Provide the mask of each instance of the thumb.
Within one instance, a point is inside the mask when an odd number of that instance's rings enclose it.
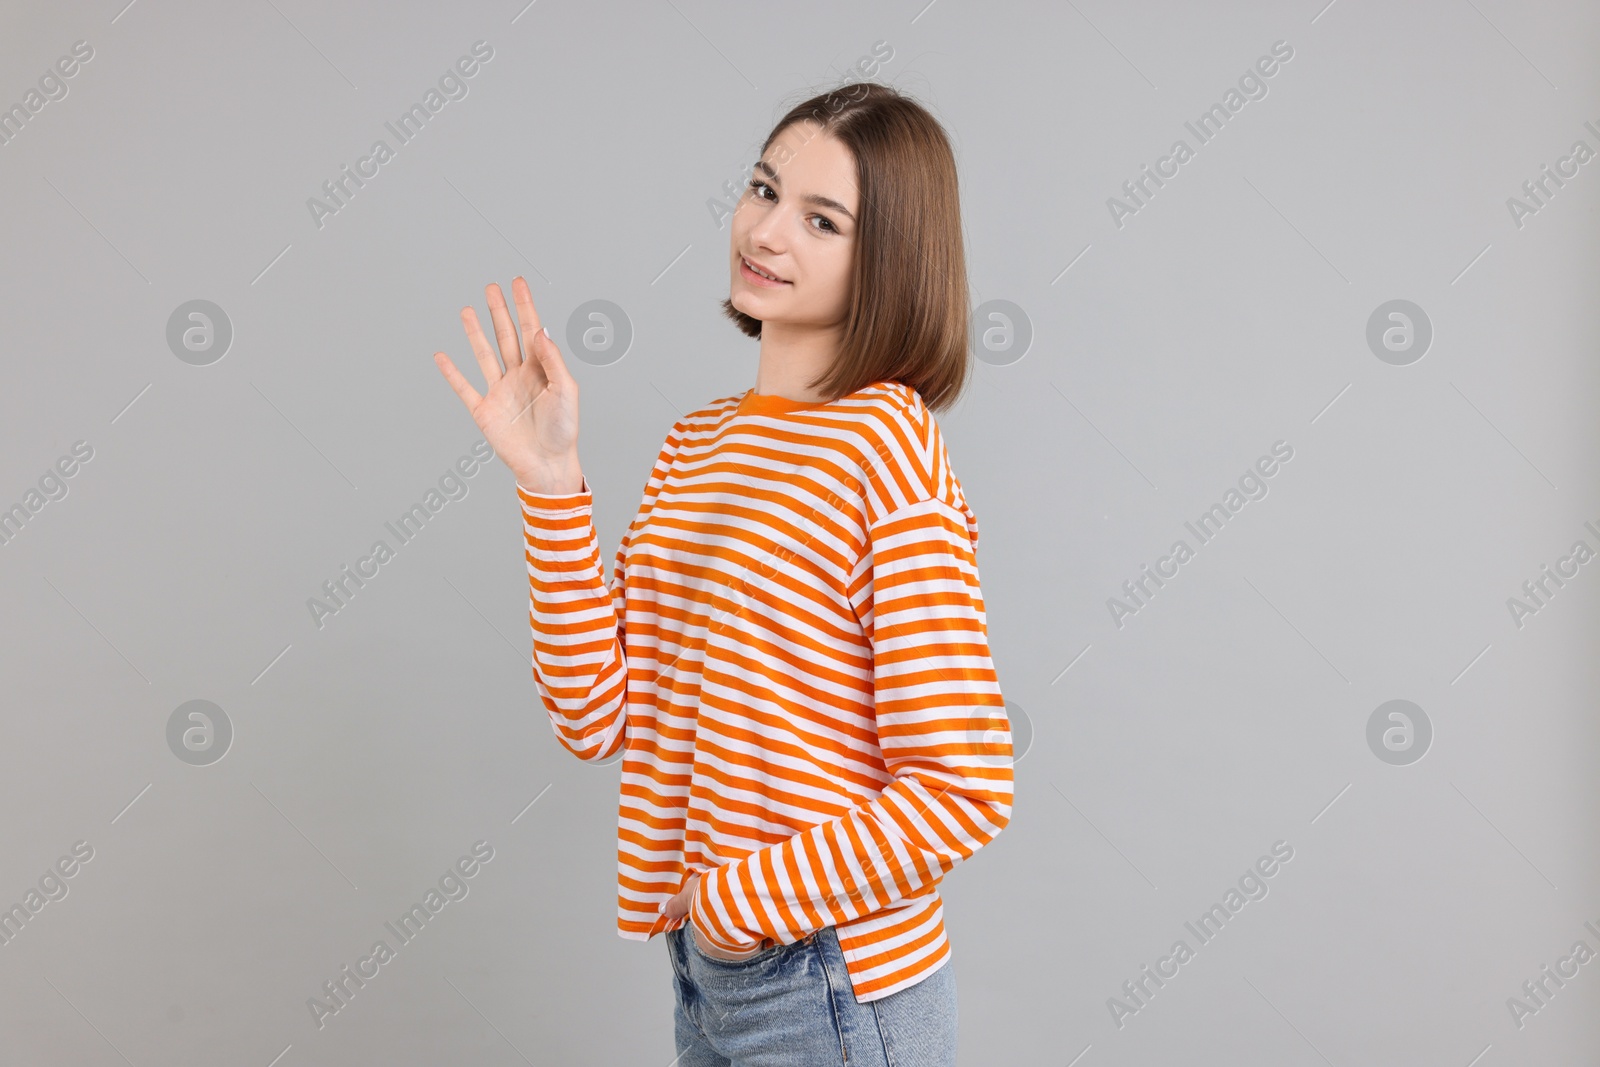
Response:
[[[542,326],[534,336],[533,353],[538,361],[539,366],[549,382],[564,379],[568,376],[563,358],[547,327]]]

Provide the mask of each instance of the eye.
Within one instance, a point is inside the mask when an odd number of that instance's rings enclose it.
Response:
[[[755,193],[756,198],[765,200],[769,198],[762,195],[761,190],[772,191],[771,187],[765,182],[758,179],[752,179],[749,183],[747,188]]]
[[[813,217],[826,225],[827,229],[832,232],[837,233],[839,232],[836,226],[830,220],[823,216],[818,215]]]

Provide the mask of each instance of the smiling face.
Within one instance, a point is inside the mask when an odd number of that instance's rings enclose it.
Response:
[[[766,324],[830,327],[843,323],[848,309],[859,205],[856,162],[848,148],[812,121],[801,121],[782,130],[754,168],[752,178],[733,215],[730,240],[731,302],[736,309]],[[776,277],[772,282],[758,272]]]

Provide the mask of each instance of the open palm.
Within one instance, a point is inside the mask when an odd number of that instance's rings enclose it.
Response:
[[[541,324],[525,279],[519,276],[512,282],[518,319],[515,325],[497,282],[485,287],[500,357],[483,333],[475,308],[469,305],[461,310],[462,323],[487,386],[480,396],[443,351],[434,353],[434,362],[466,407],[474,421],[501,459],[523,485],[563,486],[555,491],[576,491],[580,487],[572,483],[577,475],[578,389],[556,346]]]

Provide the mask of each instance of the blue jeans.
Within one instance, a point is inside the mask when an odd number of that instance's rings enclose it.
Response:
[[[953,958],[919,983],[866,1004],[857,1003],[834,928],[827,927],[789,945],[771,945],[746,960],[718,961],[696,947],[688,924],[665,934],[674,975],[676,1059],[671,1067],[952,1067],[956,1064],[957,1006]]]

